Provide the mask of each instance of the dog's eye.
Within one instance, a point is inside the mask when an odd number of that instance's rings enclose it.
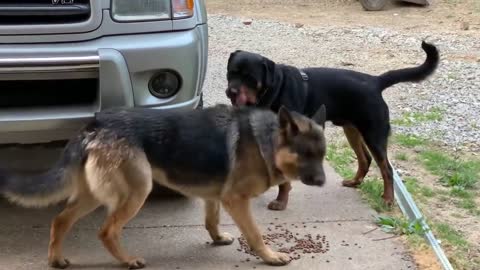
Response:
[[[314,152],[310,149],[305,149],[301,151],[300,152],[299,154],[304,157],[306,158],[310,158],[314,157]]]

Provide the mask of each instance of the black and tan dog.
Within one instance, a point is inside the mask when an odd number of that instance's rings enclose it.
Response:
[[[426,61],[421,65],[417,67],[390,71],[378,76],[371,75],[350,70],[327,68],[308,68],[300,70],[292,66],[276,64],[271,60],[258,54],[242,51],[235,51],[229,57],[227,70],[228,88],[226,92],[233,105],[238,106],[248,105],[268,108],[277,113],[281,106],[311,117],[322,104],[326,104],[327,112],[327,120],[331,121],[336,125],[343,126],[346,136],[358,159],[358,170],[353,180],[345,180],[342,185],[350,187],[356,187],[362,182],[369,169],[371,162],[370,151],[379,166],[384,182],[384,191],[383,198],[386,203],[392,204],[394,196],[392,169],[389,163],[387,155],[387,142],[390,131],[389,110],[382,96],[382,91],[396,83],[423,80],[434,72],[439,62],[439,55],[435,46],[422,41],[422,47],[427,56]],[[286,207],[291,186],[287,182],[279,187],[278,197],[268,205],[271,210],[282,210]]]
[[[325,107],[321,108],[312,120],[282,108],[278,116],[269,110],[251,109],[235,109],[229,106],[219,105],[211,108],[181,113],[150,109],[119,109],[102,112],[75,137],[67,145],[60,160],[47,172],[33,176],[24,176],[0,172],[0,193],[23,206],[42,207],[68,198],[68,205],[52,222],[48,256],[49,264],[54,267],[65,268],[70,264],[62,255],[62,243],[67,233],[76,221],[100,206],[108,207],[108,216],[98,236],[112,255],[132,269],[144,267],[145,262],[142,258],[129,255],[120,245],[120,234],[125,224],[135,216],[144,203],[152,188],[152,178],[160,184],[189,196],[204,198],[206,206],[206,228],[215,244],[226,245],[233,243],[233,236],[218,231],[220,203],[232,217],[252,249],[267,263],[273,265],[284,265],[290,261],[288,255],[272,251],[264,242],[250,211],[250,199],[266,191],[269,187],[299,178],[304,184],[321,186],[326,180],[322,164],[325,153],[323,126],[325,119]]]

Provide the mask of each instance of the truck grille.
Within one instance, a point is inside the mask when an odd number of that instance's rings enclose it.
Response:
[[[0,25],[18,25],[59,24],[78,23],[88,20],[91,15],[91,11],[90,0],[7,0],[0,0]]]
[[[61,107],[66,107],[78,105],[93,105],[98,99],[98,79],[90,78],[84,79],[47,80],[4,81],[0,81],[0,109],[27,108],[31,109],[36,108]]]

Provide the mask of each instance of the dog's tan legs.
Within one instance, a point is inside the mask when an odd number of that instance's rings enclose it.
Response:
[[[287,206],[289,197],[289,193],[292,188],[290,182],[288,182],[283,184],[279,185],[279,189],[278,194],[276,199],[272,201],[268,204],[268,209],[278,211],[285,210]]]
[[[109,214],[103,226],[98,235],[107,249],[115,258],[124,263],[131,269],[137,269],[145,267],[145,260],[142,258],[131,256],[120,246],[120,238],[123,227],[136,215],[143,205],[152,188],[152,172],[149,164],[143,152],[136,152],[132,158],[121,162],[119,166],[115,168],[108,167],[103,164],[110,164],[104,160],[104,153],[99,153],[98,156],[91,153],[85,167],[86,171],[87,181],[91,190],[94,195],[100,202],[108,207]]]
[[[206,212],[205,220],[205,224],[206,228],[210,235],[213,241],[213,244],[218,245],[229,245],[233,243],[234,239],[230,234],[226,233],[220,233],[218,228],[220,217],[220,203],[216,201],[209,200],[205,200],[205,214]]]
[[[62,256],[62,245],[64,238],[75,222],[95,209],[99,206],[99,202],[94,199],[90,194],[81,194],[76,201],[70,203],[53,221],[51,226],[49,247],[48,254],[48,262],[51,267],[64,269],[69,266],[70,262]]]
[[[393,175],[393,171],[389,164],[388,158],[384,157],[386,158],[376,161],[379,166],[382,176],[384,180],[384,192],[382,196],[384,200],[384,201],[388,206],[392,206],[394,201],[394,196]]]
[[[356,187],[362,183],[365,177],[368,172],[372,159],[366,147],[362,136],[360,132],[354,127],[350,125],[343,126],[344,132],[351,147],[354,151],[356,155],[358,164],[358,168],[356,174],[352,180],[344,180],[342,183],[343,186],[350,187]]]
[[[124,205],[113,211],[111,215],[107,219],[100,232],[99,237],[102,241],[104,245],[115,258],[128,265],[129,269],[139,269],[145,267],[145,260],[142,258],[130,256],[120,245],[120,237],[123,227],[136,215],[143,205],[147,196],[139,194],[134,195],[132,194],[126,201]]]
[[[284,265],[289,263],[291,258],[286,254],[272,251],[264,242],[261,234],[251,214],[249,198],[231,198],[222,201],[224,207],[227,211],[230,214],[242,233],[245,237],[251,249],[255,251],[267,264],[274,265]]]
[[[394,199],[393,173],[393,169],[390,165],[388,158],[387,148],[388,144],[388,133],[390,129],[390,126],[380,127],[374,132],[364,134],[365,141],[377,164],[381,172],[384,182],[384,191],[383,198],[385,203],[390,206],[393,205]],[[384,133],[378,132],[383,130]]]

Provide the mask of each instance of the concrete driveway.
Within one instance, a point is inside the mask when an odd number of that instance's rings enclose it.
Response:
[[[378,230],[373,223],[375,213],[362,201],[358,192],[341,186],[341,179],[331,168],[327,167],[327,183],[323,188],[309,187],[296,182],[291,193],[290,203],[287,211],[275,212],[266,209],[267,203],[276,196],[277,188],[273,189],[253,201],[253,209],[258,223],[265,234],[273,234],[282,229],[286,229],[299,239],[309,234],[315,237],[319,235],[323,241],[325,253],[313,254],[298,254],[302,257],[279,269],[311,270],[316,269],[334,270],[339,269],[400,270],[416,269],[402,243],[395,239],[380,240],[391,236]],[[242,250],[238,240],[230,246],[214,247],[206,243],[210,241],[203,224],[203,206],[201,201],[179,197],[158,196],[152,196],[136,218],[129,223],[123,234],[123,245],[133,254],[143,256],[147,261],[147,269],[193,269],[197,270],[234,269],[273,269]],[[61,211],[61,206],[45,209],[24,209],[10,205],[0,198],[0,270],[28,270],[47,269],[47,252],[50,222],[53,217]],[[104,219],[104,211],[100,209],[76,224],[65,243],[65,254],[72,264],[71,269],[123,269],[102,246],[97,237],[97,232]],[[229,41],[240,40],[245,47],[245,39],[230,39],[223,36],[227,32],[214,25],[210,32],[211,38],[208,73],[205,85],[205,104],[228,103],[224,93],[226,82],[224,76],[226,63],[230,52],[239,47]],[[0,149],[0,166],[25,171],[47,168],[57,156],[59,150],[40,147],[29,150]],[[240,233],[226,214],[222,213],[221,229],[232,234],[238,239]],[[276,249],[285,244],[281,238],[275,240]],[[259,44],[255,39],[250,39],[252,44]]]
[[[328,181],[324,188],[308,187],[297,182],[291,194],[291,201],[287,210],[282,212],[274,212],[266,210],[266,205],[276,194],[276,187],[252,202],[254,213],[263,232],[272,234],[275,230],[286,229],[300,238],[307,234],[318,235],[323,241],[325,253],[313,254],[299,254],[301,258],[280,269],[362,269],[377,270],[394,269],[398,270],[415,268],[402,244],[394,239],[378,240],[390,236],[378,230],[367,233],[376,227],[372,223],[374,212],[365,205],[355,190],[341,187],[339,178],[329,166],[327,167]],[[203,210],[202,201],[180,197],[166,197],[157,195],[151,197],[141,212],[126,228],[123,235],[123,243],[132,254],[141,255],[146,258],[149,269],[273,269],[254,257],[242,251],[238,239],[232,246],[216,247],[206,244],[210,240],[203,224]],[[0,269],[32,270],[48,268],[46,263],[50,221],[60,210],[61,206],[48,209],[22,209],[0,200]],[[104,211],[100,209],[76,225],[65,243],[65,254],[72,263],[71,269],[122,269],[120,265],[107,253],[97,238],[97,231],[104,218]],[[22,167],[27,169],[28,157],[32,160],[45,159],[53,153],[31,155],[22,154],[23,158],[15,159],[11,153],[2,150],[3,161],[24,160]],[[226,214],[222,213],[222,230],[231,233],[236,237],[240,237],[240,233]],[[276,239],[277,250],[282,239]],[[327,244],[330,250],[325,251]]]

